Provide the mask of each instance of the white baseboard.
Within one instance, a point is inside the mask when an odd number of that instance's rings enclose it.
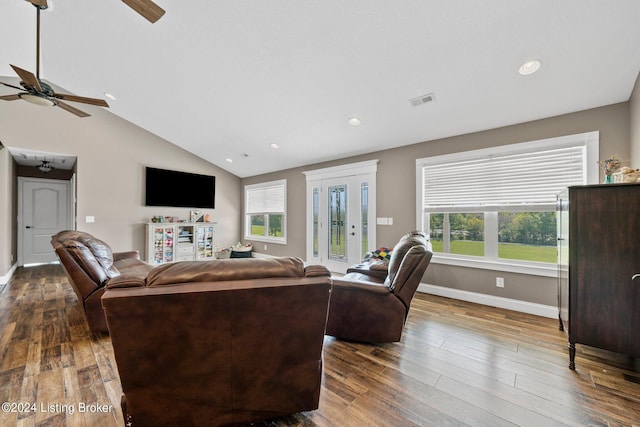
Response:
[[[273,257],[275,256],[263,253],[256,252],[252,252],[252,257],[255,258],[268,258]]]
[[[558,317],[558,307],[523,301],[462,290],[421,283],[418,288],[419,292],[471,302],[535,315],[557,319]]]
[[[10,279],[14,272],[17,267],[17,264],[14,264],[12,267],[5,275],[1,276],[0,277],[0,286],[6,285]]]

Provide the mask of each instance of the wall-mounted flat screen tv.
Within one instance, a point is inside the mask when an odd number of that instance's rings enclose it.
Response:
[[[146,167],[145,200],[146,206],[180,207],[197,208],[215,208],[215,176],[211,176],[177,171]]]

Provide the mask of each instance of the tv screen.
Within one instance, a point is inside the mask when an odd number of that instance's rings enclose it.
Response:
[[[146,206],[184,207],[195,208],[214,208],[215,196],[215,177],[206,175],[195,174],[191,173],[146,167],[146,183],[145,202]]]

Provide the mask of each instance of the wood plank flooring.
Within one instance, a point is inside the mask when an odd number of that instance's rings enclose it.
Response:
[[[578,345],[575,372],[568,369],[568,354],[565,336],[555,320],[418,293],[414,300],[401,343],[379,345],[355,344],[326,337],[324,352],[324,378],[319,409],[263,423],[270,426],[516,426],[640,426],[640,364],[637,360]],[[90,333],[76,299],[59,265],[19,268],[0,295],[0,401],[10,404],[0,412],[0,426],[123,426],[120,404],[121,389],[109,337]]]

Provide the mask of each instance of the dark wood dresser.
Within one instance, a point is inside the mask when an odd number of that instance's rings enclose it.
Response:
[[[577,343],[640,358],[640,184],[606,184],[569,187],[567,194],[559,196],[559,294],[560,327],[568,332],[570,361],[569,367],[575,370],[575,344]]]

